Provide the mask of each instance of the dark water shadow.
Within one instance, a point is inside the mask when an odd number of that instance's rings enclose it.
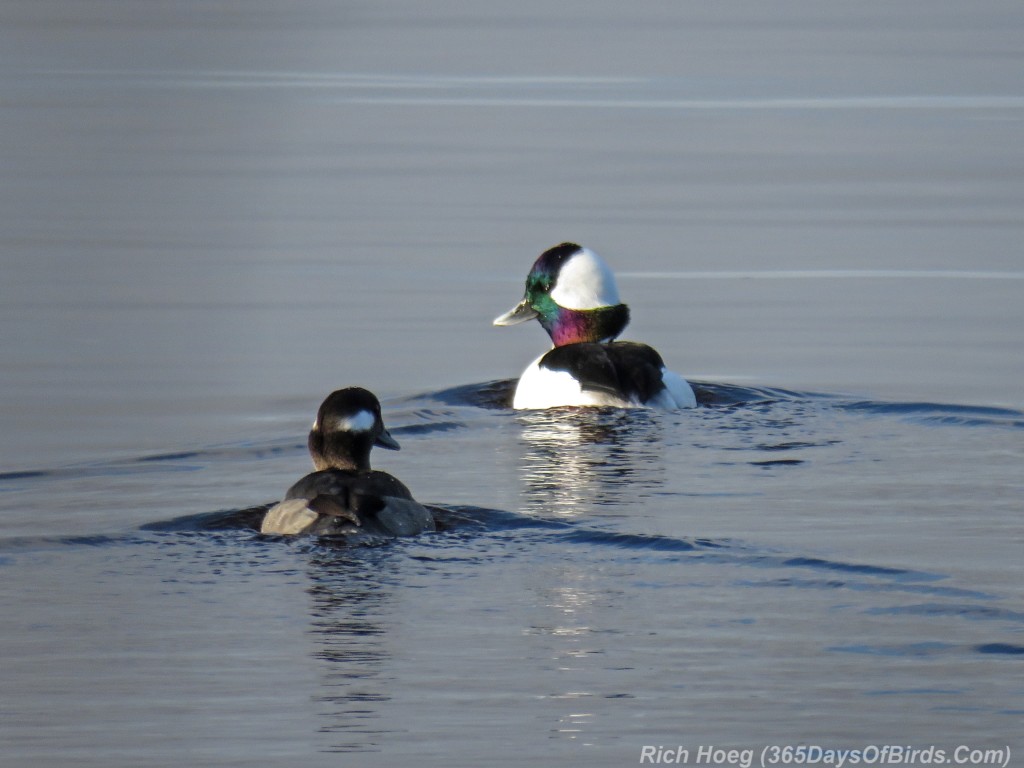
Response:
[[[714,423],[711,428],[753,430],[758,427],[799,427],[801,420],[828,407],[840,412],[897,418],[903,421],[938,426],[988,427],[1006,429],[1024,429],[1024,412],[1007,408],[919,402],[887,402],[847,398],[843,395],[692,381],[699,407],[721,419],[736,418],[736,424]],[[0,493],[31,489],[48,482],[93,478],[117,477],[176,472],[199,472],[217,464],[235,461],[251,462],[307,453],[304,436],[220,444],[192,450],[166,452],[59,467],[33,468],[0,472]],[[395,401],[400,405],[414,407],[418,423],[388,425],[395,435],[439,434],[472,427],[466,422],[451,418],[450,414],[430,410],[430,404],[458,407],[473,407],[493,411],[509,411],[516,379],[501,379],[422,393]],[[645,409],[562,408],[516,414],[548,414],[571,424],[573,413],[619,410],[617,434],[628,438],[628,429],[643,429]],[[821,443],[796,439],[758,445],[761,450],[790,450]],[[756,462],[765,467],[799,464],[799,460],[776,458]]]
[[[1024,429],[1024,412],[1008,408],[922,402],[887,402],[855,400],[857,401],[839,401],[836,406],[843,411],[866,414],[872,416],[894,417],[917,423],[935,426],[977,427],[1007,429]]]
[[[824,404],[846,412],[895,417],[942,426],[999,427],[1017,429],[1024,428],[1024,411],[1010,408],[926,402],[895,402],[866,400],[841,394],[790,390],[782,388],[762,387],[699,381],[689,381],[695,393],[699,407],[725,410],[782,403],[805,402]],[[462,385],[432,392],[422,393],[408,399],[433,401],[454,406],[473,406],[488,409],[510,409],[517,379],[500,379],[486,382]],[[566,411],[578,409],[551,409]]]
[[[451,406],[463,405],[491,409],[510,409],[518,379],[500,379],[485,382],[461,385],[432,392],[423,393],[413,396],[408,400],[431,400]],[[699,406],[718,407],[759,403],[768,403],[786,399],[802,399],[810,397],[827,397],[827,395],[811,395],[782,389],[744,386],[695,381],[690,381]]]

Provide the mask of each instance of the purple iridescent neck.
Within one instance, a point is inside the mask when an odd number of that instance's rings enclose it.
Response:
[[[627,305],[620,304],[589,310],[576,310],[559,307],[552,313],[541,314],[538,318],[542,326],[547,331],[555,347],[582,342],[599,342],[610,341],[620,335],[629,322],[629,311]]]

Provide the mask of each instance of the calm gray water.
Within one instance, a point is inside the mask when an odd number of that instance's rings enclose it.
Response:
[[[6,0],[0,7],[0,603],[0,761],[6,766],[638,765],[646,747],[698,748],[795,746],[940,748],[976,764],[1019,763],[1024,702],[1024,473],[1024,11],[1018,2],[453,3],[250,2],[246,4]],[[491,328],[490,320],[516,302],[536,254],[566,238],[588,244],[611,262],[635,318],[626,336],[653,344],[673,368],[698,382],[703,406],[688,413],[613,412],[518,414],[495,405],[495,393],[546,346],[540,327]],[[374,389],[404,450],[375,457],[424,500],[449,509],[450,530],[362,551],[262,538],[246,527],[244,510],[273,501],[308,468],[304,433],[327,392],[354,383]]]

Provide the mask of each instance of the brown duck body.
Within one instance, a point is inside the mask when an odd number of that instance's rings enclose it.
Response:
[[[316,470],[302,478],[289,489],[283,500],[268,511],[261,524],[261,532],[269,534],[306,534],[346,538],[354,541],[414,535],[435,528],[433,517],[428,509],[414,500],[408,488],[396,478],[385,472],[369,469],[369,454],[374,444],[397,451],[398,444],[385,429],[376,397],[361,388],[349,388],[332,393],[321,406],[308,439],[308,445]]]

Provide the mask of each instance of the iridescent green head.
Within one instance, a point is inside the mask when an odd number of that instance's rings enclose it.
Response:
[[[493,321],[495,325],[512,325],[536,318],[557,346],[580,342],[600,342],[614,340],[629,322],[629,308],[620,302],[614,274],[596,253],[574,243],[563,243],[546,251],[536,260],[527,277],[524,298],[516,307]]]

